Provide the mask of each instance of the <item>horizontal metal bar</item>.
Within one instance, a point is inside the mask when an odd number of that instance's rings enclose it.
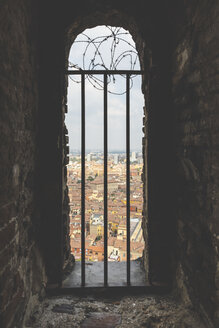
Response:
[[[90,75],[98,75],[102,74],[113,75],[120,75],[124,74],[135,75],[142,75],[144,72],[140,70],[67,70],[66,73],[68,75],[81,75],[85,74]]]

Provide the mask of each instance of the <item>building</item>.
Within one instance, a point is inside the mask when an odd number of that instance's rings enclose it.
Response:
[[[104,226],[103,219],[103,215],[96,214],[92,214],[90,218],[90,234],[96,235],[97,236],[101,236],[102,238],[104,231]]]
[[[87,160],[88,162],[92,161],[92,154],[90,152],[87,156]]]
[[[137,161],[136,160],[136,152],[132,152],[131,159],[130,161],[133,162]]]
[[[66,93],[67,87],[66,71],[69,51],[72,42],[79,32],[97,25],[122,26],[129,30],[137,44],[140,61],[144,71],[142,90],[145,100],[145,106],[142,113],[144,135],[142,142],[144,165],[142,180],[145,190],[143,204],[143,232],[145,240],[151,244],[148,250],[149,262],[145,253],[144,262],[152,284],[168,287],[182,299],[185,305],[202,314],[205,327],[219,327],[219,230],[218,226],[219,198],[219,154],[218,150],[219,130],[218,92],[219,2],[214,0],[169,0],[109,1],[103,0],[85,1],[2,0],[1,5],[1,26],[0,30],[1,62],[0,86],[1,102],[0,121],[1,131],[0,146],[1,188],[0,269],[1,294],[0,323],[3,328],[24,327],[26,319],[45,292],[59,286],[65,269],[71,261],[66,180],[66,165],[68,161],[68,134],[64,121],[67,105]],[[163,316],[158,318],[153,323],[165,324]],[[180,326],[189,326],[186,322]]]
[[[127,236],[126,223],[124,220],[121,220],[118,226],[117,233],[117,239],[120,240],[126,240]]]
[[[114,154],[114,163],[116,166],[119,162],[119,154]]]

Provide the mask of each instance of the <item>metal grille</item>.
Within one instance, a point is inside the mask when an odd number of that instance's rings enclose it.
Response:
[[[103,75],[104,86],[103,90],[104,94],[104,102],[103,106],[104,114],[104,287],[108,287],[108,254],[107,250],[108,246],[107,244],[108,240],[108,197],[107,173],[108,165],[108,96],[108,83],[107,81],[108,75],[124,75],[126,78],[126,217],[127,239],[127,286],[131,286],[130,275],[130,77],[133,75],[142,75],[143,71],[138,70],[68,70],[66,74],[70,76],[73,75],[81,75],[81,286],[84,287],[86,282],[85,279],[85,75]]]

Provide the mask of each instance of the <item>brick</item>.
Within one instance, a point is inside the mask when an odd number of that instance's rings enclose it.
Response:
[[[141,6],[127,5],[125,10],[136,22],[145,47],[142,51],[144,68],[147,73],[145,79],[147,111],[147,118],[152,139],[149,149],[155,151],[151,164],[153,174],[148,173],[152,181],[152,190],[149,190],[151,220],[148,224],[151,230],[149,250],[153,265],[151,272],[163,276],[166,269],[167,277],[172,281],[171,269],[178,265],[182,265],[188,285],[201,306],[212,319],[217,303],[212,301],[215,295],[214,288],[216,273],[217,254],[211,241],[218,217],[218,197],[212,192],[218,189],[218,172],[211,169],[219,164],[219,158],[216,152],[218,145],[218,105],[216,96],[218,92],[218,20],[218,1],[178,1],[176,6],[160,0],[157,6],[150,7],[153,1],[147,1],[147,11],[142,11],[144,1],[140,1]],[[0,34],[1,50],[1,118],[2,124],[0,130],[4,136],[1,140],[1,168],[5,168],[1,176],[2,203],[16,200],[20,206],[4,208],[0,226],[6,223],[15,215],[22,219],[28,211],[30,218],[34,217],[33,209],[37,208],[37,217],[42,217],[42,221],[28,223],[21,227],[27,231],[38,229],[39,233],[50,232],[48,239],[41,243],[51,282],[56,274],[52,267],[57,268],[58,230],[61,225],[57,212],[57,204],[60,181],[55,180],[58,173],[57,165],[57,137],[60,133],[61,116],[60,107],[64,85],[60,85],[60,46],[65,46],[60,36],[64,34],[65,20],[57,21],[61,13],[76,11],[79,21],[72,22],[77,28],[84,19],[84,6],[68,1],[60,2],[58,9],[45,6],[40,14],[42,19],[38,30],[38,14],[33,5],[34,1],[18,0],[3,0],[2,11],[2,30]],[[163,176],[176,177],[166,170],[171,163],[176,152],[179,159],[186,159],[194,165],[195,171],[188,165],[188,180],[179,171],[176,175],[177,195],[168,195],[170,178],[161,180]],[[102,12],[104,8],[104,16],[109,22],[112,10],[120,10],[124,4],[121,0],[107,2],[107,6],[102,2],[87,1],[86,12]],[[11,318],[20,310],[20,319],[23,314],[21,297],[16,298],[19,293],[13,297],[4,315],[4,321],[1,326],[6,327]],[[5,227],[0,233],[0,248],[8,245],[15,233],[14,223]],[[41,173],[35,176],[36,183],[45,177],[39,192],[31,185],[36,163],[34,156],[40,152]],[[21,256],[29,245],[21,229],[20,234],[20,249],[15,250],[15,255],[22,261]],[[12,251],[5,249],[0,258],[0,265],[6,266]],[[15,279],[15,285],[21,284],[15,272],[8,270],[8,281]],[[27,255],[24,277],[28,278],[31,260]],[[14,165],[18,165],[21,174],[15,180],[12,173]],[[175,219],[183,222],[183,230],[175,231]],[[175,147],[174,152],[167,151],[172,138]],[[63,236],[66,241],[62,248],[69,249],[69,239]],[[25,289],[30,291],[29,279],[24,279],[26,283]],[[123,16],[115,15],[113,22],[119,17],[123,25]],[[175,126],[174,136],[166,137]],[[50,185],[49,192],[43,191],[45,185]],[[38,109],[38,93],[40,93],[40,113]],[[176,204],[171,203],[172,197],[176,197]],[[172,207],[176,206],[176,213],[172,214]],[[200,180],[192,178],[196,175],[196,170]],[[48,252],[43,248],[48,242]],[[62,3],[71,6],[62,8]],[[98,13],[93,19],[96,24]],[[177,243],[170,231],[177,237]],[[63,126],[64,135],[68,130]],[[165,245],[169,239],[169,249]],[[151,57],[148,53],[153,53],[153,62]],[[67,107],[63,104],[63,113]],[[56,218],[49,221],[44,218]],[[144,146],[148,140],[143,139]],[[67,234],[68,228],[66,224],[65,229]],[[171,257],[174,263],[169,263]],[[171,268],[168,272],[168,262]]]

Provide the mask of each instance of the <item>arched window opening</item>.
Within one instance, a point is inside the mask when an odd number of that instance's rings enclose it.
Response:
[[[70,243],[75,262],[73,271],[64,283],[65,286],[86,285],[98,286],[107,285],[111,286],[128,284],[137,285],[145,284],[145,274],[142,270],[143,253],[145,245],[142,229],[143,189],[142,172],[143,168],[142,145],[142,125],[144,99],[141,90],[141,74],[139,60],[134,41],[129,33],[121,27],[101,26],[86,30],[77,37],[71,48],[69,56],[68,93],[68,112],[65,118],[69,136],[69,163],[67,167],[67,179],[69,203],[70,233]]]

